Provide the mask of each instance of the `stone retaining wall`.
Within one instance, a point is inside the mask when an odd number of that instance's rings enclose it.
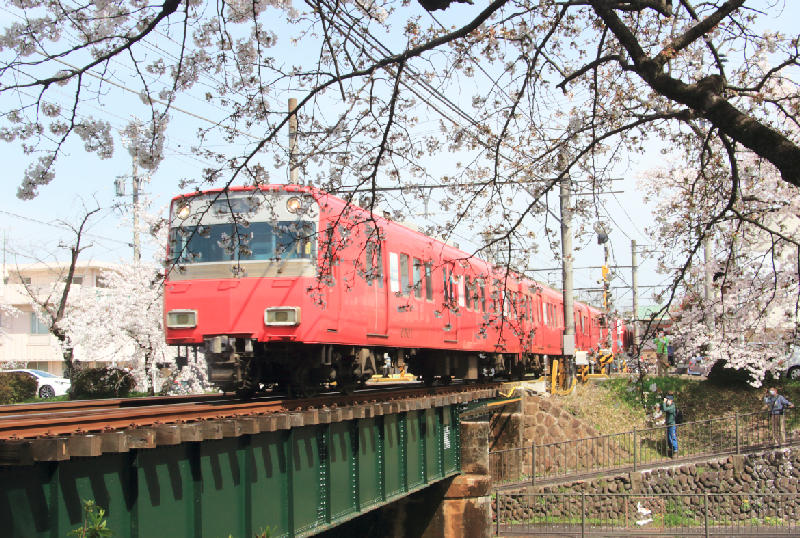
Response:
[[[602,437],[596,429],[557,405],[549,399],[536,396],[525,396],[525,412],[524,446],[537,445],[553,445],[537,449],[536,472],[542,476],[556,472],[578,472],[583,469],[590,470],[599,466],[609,466],[629,458],[629,454],[610,437]],[[532,463],[532,452],[526,452],[524,458],[524,471],[530,475]]]
[[[562,441],[580,439],[599,435],[596,429],[582,421],[547,398],[527,395],[525,399],[524,413],[525,418],[524,438],[528,446],[534,440],[537,445],[553,443]]]
[[[701,507],[706,493],[710,494],[710,517],[737,520],[776,515],[800,518],[800,500],[797,496],[767,497],[762,500],[743,499],[723,497],[713,494],[728,493],[748,493],[793,494],[798,492],[800,476],[800,450],[784,449],[755,454],[725,457],[698,464],[677,465],[643,472],[627,473],[583,481],[566,481],[562,484],[515,489],[510,497],[503,497],[502,512],[521,520],[546,512],[556,516],[580,516],[580,500],[562,503],[558,506],[548,506],[543,502],[531,504],[523,497],[514,497],[513,494],[562,493],[587,493],[587,513],[612,519],[624,517],[631,509],[624,497],[616,497],[612,494],[626,493],[640,495],[685,494],[689,496],[674,499],[693,509]],[[653,510],[657,510],[660,500],[634,500]],[[496,500],[491,505],[496,514]]]

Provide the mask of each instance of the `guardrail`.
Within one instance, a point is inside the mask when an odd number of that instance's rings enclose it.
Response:
[[[489,460],[493,486],[535,483],[540,480],[597,472],[627,469],[634,471],[643,466],[673,461],[667,442],[667,425],[581,439],[490,452]],[[754,448],[774,446],[779,443],[773,435],[773,417],[764,411],[686,423],[676,426],[678,442],[678,460],[714,455],[737,454]],[[790,408],[783,417],[785,424],[785,444],[800,442],[800,415]]]
[[[532,494],[505,494],[495,492],[495,535],[554,534],[583,537],[596,535],[609,536],[721,536],[776,535],[797,536],[799,531],[796,515],[800,509],[800,494],[760,493],[659,494],[655,495],[625,494],[552,493]]]

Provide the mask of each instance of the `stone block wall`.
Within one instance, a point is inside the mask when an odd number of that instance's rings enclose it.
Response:
[[[536,396],[525,396],[525,425],[524,434],[525,444],[530,446],[534,441],[538,445],[597,436],[597,430],[560,407],[548,398]]]
[[[560,484],[522,488],[513,492],[518,494],[557,493],[578,494],[586,492],[587,516],[614,519],[621,519],[632,514],[638,503],[655,512],[662,508],[663,501],[655,498],[645,499],[646,495],[673,494],[686,494],[688,496],[672,499],[685,505],[687,510],[698,510],[703,506],[705,493],[709,494],[709,517],[733,521],[767,517],[787,517],[800,520],[800,496],[760,497],[759,494],[794,494],[800,489],[800,450],[787,449],[754,454],[717,458],[703,463],[679,465],[642,472],[628,473],[582,481],[566,481]],[[530,502],[530,497],[502,497],[501,510],[505,518],[510,514],[515,519],[522,520],[540,515],[538,511],[557,516],[580,516],[580,501],[562,502],[555,506],[549,501]],[[721,493],[751,494],[746,497],[721,497]],[[643,496],[630,499],[616,495],[624,493]],[[491,506],[496,513],[496,499]]]
[[[595,469],[599,466],[608,466],[630,459],[630,455],[614,437],[601,436],[596,429],[562,408],[548,398],[526,395],[524,406],[524,421],[523,446],[537,445],[536,470],[539,475]],[[532,451],[525,451],[523,464],[525,473],[530,474],[533,461]]]

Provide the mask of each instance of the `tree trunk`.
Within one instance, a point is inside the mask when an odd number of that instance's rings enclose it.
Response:
[[[147,381],[147,392],[149,396],[155,396],[154,383],[152,377],[152,369],[150,359],[150,353],[146,353],[144,358],[145,362],[145,373]]]
[[[70,379],[71,382],[73,378],[73,361],[74,351],[71,347],[69,348],[65,347],[66,335],[58,329],[51,332],[57,339],[60,342],[62,350],[62,354],[65,365],[64,366],[64,377]]]

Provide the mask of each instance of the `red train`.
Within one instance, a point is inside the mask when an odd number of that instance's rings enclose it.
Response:
[[[313,188],[294,185],[276,185],[194,193],[174,198],[171,209],[170,266],[165,285],[165,326],[168,345],[202,347],[209,367],[209,379],[220,388],[248,393],[265,383],[307,396],[332,381],[346,393],[379,371],[386,358],[426,381],[448,383],[453,377],[473,381],[495,374],[520,378],[525,372],[545,372],[547,359],[562,358],[563,321],[562,295],[531,280],[517,278],[440,240]],[[575,302],[576,349],[596,351],[608,335],[600,310]],[[611,328],[614,351],[630,344],[630,333],[619,322]]]

